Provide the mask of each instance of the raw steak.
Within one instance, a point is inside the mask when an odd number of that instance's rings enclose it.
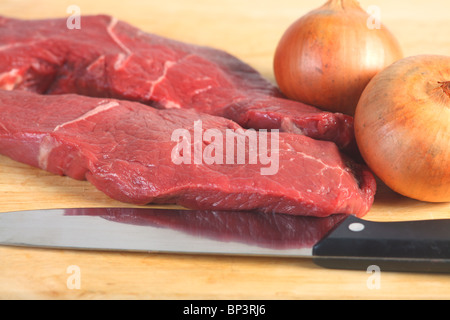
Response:
[[[49,94],[75,93],[97,97],[109,97],[136,101],[159,108],[191,108],[202,112],[226,117],[247,128],[264,129],[278,128],[284,131],[299,133],[316,139],[333,141],[342,149],[352,153],[356,148],[353,133],[353,118],[345,115],[325,112],[304,104],[284,99],[278,89],[249,66],[236,58],[220,50],[183,43],[147,33],[109,16],[82,16],[80,29],[67,29],[66,19],[40,20],[22,20],[0,17],[0,89],[13,90],[24,90]]]
[[[10,91],[0,90],[0,152],[14,159],[49,171],[56,174],[64,174],[76,179],[87,179],[99,189],[111,197],[120,201],[138,204],[157,203],[174,203],[194,209],[233,210],[253,210],[300,215],[327,216],[336,213],[353,214],[361,216],[367,213],[373,202],[376,185],[373,175],[363,166],[358,165],[343,157],[334,143],[316,140],[302,135],[287,133],[279,133],[278,148],[270,149],[271,153],[278,155],[277,171],[270,175],[261,175],[261,169],[266,166],[260,162],[239,164],[236,151],[234,163],[174,163],[173,153],[179,141],[173,141],[172,135],[177,129],[184,128],[195,136],[195,122],[202,121],[202,134],[211,129],[223,134],[224,140],[226,129],[237,131],[242,128],[231,120],[190,110],[170,109],[158,110],[136,102],[88,97],[73,94],[45,95],[16,90]],[[199,145],[195,140],[187,141],[190,148],[204,151],[213,142],[201,141]],[[252,155],[248,142],[245,149],[246,160]],[[262,132],[252,131],[262,140]],[[267,139],[275,134],[267,132]],[[222,143],[228,148],[227,140]]]

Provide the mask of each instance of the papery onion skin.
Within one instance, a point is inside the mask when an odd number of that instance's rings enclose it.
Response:
[[[388,187],[405,196],[426,202],[450,202],[450,57],[437,55],[421,55],[405,58],[396,62],[375,76],[366,87],[357,106],[354,120],[356,140],[362,156],[370,168]]]
[[[381,23],[379,27],[371,25],[371,16],[361,8],[355,0],[331,0],[319,8],[308,13],[293,23],[285,32],[278,44],[274,58],[274,70],[275,78],[280,89],[288,98],[312,105],[325,110],[353,115],[360,96],[364,88],[374,75],[393,62],[403,57],[401,48],[397,40],[389,30]]]

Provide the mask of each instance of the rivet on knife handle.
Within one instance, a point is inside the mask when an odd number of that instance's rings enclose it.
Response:
[[[450,220],[431,220],[396,222],[375,222],[363,220],[350,216],[313,247],[314,262],[322,267],[344,269],[366,269],[372,265],[378,266],[381,271],[426,272],[450,272]]]

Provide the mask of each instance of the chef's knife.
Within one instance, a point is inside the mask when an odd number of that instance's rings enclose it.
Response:
[[[135,208],[82,208],[80,209],[59,209],[23,211],[0,213],[0,245],[89,250],[115,250],[123,251],[245,255],[287,257],[310,257],[319,266],[330,268],[367,270],[371,265],[385,271],[424,272],[450,272],[450,220],[431,220],[400,222],[373,222],[346,215],[335,215],[323,218],[249,212],[206,211]]]

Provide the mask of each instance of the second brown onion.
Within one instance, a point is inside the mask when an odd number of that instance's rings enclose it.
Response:
[[[277,47],[274,59],[274,71],[276,80],[280,89],[288,98],[319,107],[325,110],[353,115],[360,96],[365,87],[375,74],[402,57],[402,51],[398,42],[388,29],[377,20],[379,16],[372,16],[362,9],[357,1],[351,0],[331,0],[319,8],[310,12],[296,21],[286,30]]]

